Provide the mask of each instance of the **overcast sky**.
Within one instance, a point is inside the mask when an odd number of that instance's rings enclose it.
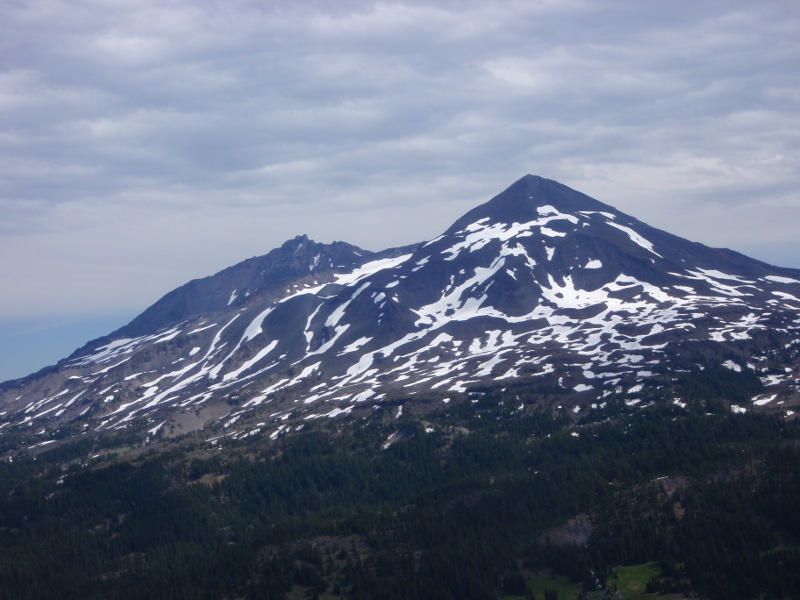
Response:
[[[84,342],[119,327],[171,289],[268,250],[302,232],[323,243],[341,239],[372,250],[433,238],[464,213],[528,172],[558,180],[655,226],[708,245],[729,247],[777,265],[800,267],[800,3],[793,1],[580,0],[415,2],[186,0],[2,0],[0,14],[0,380],[23,375],[63,357]]]

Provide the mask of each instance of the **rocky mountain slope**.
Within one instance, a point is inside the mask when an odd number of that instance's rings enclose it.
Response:
[[[656,388],[680,372],[699,370],[710,364],[760,379],[759,393],[731,405],[733,410],[775,410],[792,419],[796,402],[797,354],[800,349],[800,271],[774,267],[729,250],[709,248],[663,232],[554,181],[528,175],[491,200],[467,213],[439,237],[412,247],[372,253],[341,242],[319,244],[300,236],[262,257],[250,259],[214,275],[172,291],[121,330],[90,343],[50,369],[0,386],[0,431],[29,431],[39,445],[88,432],[138,428],[154,436],[164,425],[189,429],[217,423],[233,437],[256,434],[278,435],[297,422],[330,417],[417,398],[440,403],[490,385],[533,383],[573,415],[582,415],[618,395],[634,405],[643,390]],[[772,358],[777,352],[790,357],[778,371]]]

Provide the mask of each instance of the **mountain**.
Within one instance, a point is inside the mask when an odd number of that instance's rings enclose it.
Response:
[[[220,427],[232,438],[261,433],[276,436],[303,422],[405,403],[435,407],[497,385],[538,385],[543,406],[549,402],[574,415],[585,415],[616,396],[636,405],[643,390],[660,388],[678,373],[699,371],[709,365],[748,377],[756,394],[730,398],[733,411],[774,410],[791,419],[797,400],[797,360],[775,372],[775,353],[796,357],[800,348],[800,270],[777,268],[726,249],[712,249],[657,229],[555,181],[527,175],[495,197],[465,214],[440,236],[419,245],[373,253],[342,242],[319,244],[302,235],[269,252],[172,291],[120,330],[89,343],[50,369],[0,386],[0,426],[7,432],[34,432],[36,445],[98,432],[138,429],[148,438],[163,430],[181,434],[203,427]]]
[[[461,599],[694,597],[715,600],[800,597],[800,421],[796,418],[800,372],[800,271],[774,267],[727,250],[709,248],[663,232],[554,181],[528,175],[491,200],[467,213],[434,240],[375,254],[341,242],[318,244],[300,235],[268,253],[172,291],[123,328],[90,343],[48,369],[0,387],[0,598],[192,598]]]

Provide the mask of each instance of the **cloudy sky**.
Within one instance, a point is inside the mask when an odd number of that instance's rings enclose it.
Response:
[[[774,264],[800,267],[800,34],[800,3],[791,1],[637,0],[412,1],[88,0],[3,0],[0,11],[0,380],[20,376],[56,361],[90,339],[119,327],[171,289],[268,250],[302,232],[323,243],[340,239],[374,250],[433,238],[468,209],[498,193],[527,172],[556,179],[658,227],[709,245],[730,247]]]

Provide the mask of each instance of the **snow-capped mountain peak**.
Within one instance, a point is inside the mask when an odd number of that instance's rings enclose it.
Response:
[[[557,182],[528,175],[486,203],[471,210],[440,236],[417,246],[372,253],[341,242],[325,245],[299,235],[265,256],[242,262],[213,276],[186,284],[166,296],[121,330],[89,344],[44,374],[5,384],[0,396],[6,426],[34,426],[47,432],[78,425],[82,431],[124,428],[138,422],[172,419],[193,427],[217,421],[235,431],[238,423],[262,418],[260,429],[279,432],[290,414],[307,419],[330,417],[403,398],[443,398],[493,383],[527,381],[569,392],[577,409],[600,402],[615,390],[645,385],[679,357],[688,344],[718,344],[734,355],[743,344],[770,335],[788,345],[800,343],[800,271],[772,267],[730,251],[709,248],[660,231]]]

